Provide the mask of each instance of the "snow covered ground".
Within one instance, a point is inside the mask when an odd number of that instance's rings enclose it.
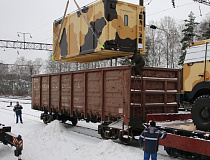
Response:
[[[42,122],[39,117],[41,112],[31,109],[30,100],[0,98],[0,123],[12,127],[12,133],[17,135],[21,135],[23,140],[23,151],[21,156],[23,160],[84,160],[119,160],[117,159],[126,160],[130,159],[135,160],[143,160],[143,152],[142,148],[138,147],[128,146],[117,143],[110,140],[104,140],[97,138],[77,133],[72,130],[72,127],[67,127],[67,125],[63,124],[58,121],[54,121],[47,125]],[[14,156],[14,148],[0,144],[0,160],[14,160],[18,158]],[[7,107],[12,100],[14,106],[18,100],[23,107],[23,124],[20,123],[16,124],[14,112],[12,111],[13,107]],[[169,160],[171,159],[176,160],[176,158],[169,158],[161,146],[160,145],[158,155],[158,160]],[[91,123],[87,123],[83,121],[79,121],[78,125],[96,129],[98,124]]]

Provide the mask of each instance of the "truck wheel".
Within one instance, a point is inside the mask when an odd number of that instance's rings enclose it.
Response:
[[[208,95],[204,95],[199,97],[198,97],[195,101],[192,108],[192,117],[193,121],[196,126],[197,129],[201,130],[206,131],[210,130],[210,96]]]

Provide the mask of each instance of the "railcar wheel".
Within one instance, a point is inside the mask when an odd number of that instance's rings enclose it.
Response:
[[[129,145],[131,140],[130,141],[130,137],[126,138],[120,138],[120,140],[123,144],[128,145]]]
[[[210,130],[210,95],[205,95],[198,97],[195,101],[192,108],[192,117],[193,121],[196,126],[197,129],[201,130],[206,131]]]
[[[61,122],[64,123],[68,120],[66,119],[62,119]]]
[[[122,136],[122,132],[119,133],[119,138],[122,143],[126,145],[129,145],[131,142],[132,138],[129,137],[131,136],[129,136],[125,138]]]
[[[107,140],[107,138],[106,138],[104,133],[103,130],[101,134],[100,134],[102,139],[105,140]]]
[[[165,149],[167,153],[170,157],[172,157],[176,158],[178,155],[178,154],[175,148],[165,147]]]
[[[52,115],[48,115],[43,117],[43,122],[46,124],[51,122],[52,120],[53,122],[53,116]]]
[[[45,117],[43,119],[44,124],[47,124],[47,121]]]
[[[79,121],[75,118],[73,118],[72,121],[72,125],[75,126],[76,126],[76,125],[78,122]]]

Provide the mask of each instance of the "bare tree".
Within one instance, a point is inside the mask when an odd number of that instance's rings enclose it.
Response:
[[[147,49],[148,57],[147,55],[148,60],[146,61],[146,65],[149,66],[154,67],[162,65],[161,66],[164,64],[161,64],[162,54],[162,49],[164,45],[162,45],[163,41],[163,39],[162,34],[160,30],[155,30],[148,27],[147,27],[146,31],[147,37],[146,41],[147,43]],[[158,22],[151,21],[149,26],[154,25],[158,26]]]
[[[208,16],[199,24],[198,29],[199,30],[197,36],[198,40],[200,40],[209,39],[210,37],[210,16]]]
[[[179,59],[181,46],[180,39],[181,35],[180,24],[177,23],[173,18],[169,17],[164,17],[164,18],[157,22],[151,21],[149,26],[153,25],[158,27],[153,27],[153,29],[150,28],[152,27],[147,27],[147,33],[146,31],[147,37],[146,41],[147,43],[147,57],[146,64],[147,66],[158,67],[166,67],[175,68],[179,65],[177,65]]]
[[[179,58],[181,54],[181,42],[180,44],[181,39],[181,35],[180,24],[177,23],[173,18],[169,17],[165,17],[160,21],[161,23],[161,29],[162,27],[165,31],[164,34],[166,39],[166,43],[168,43],[168,48],[165,49],[165,53],[168,55],[168,59],[167,59],[167,55],[166,57],[166,59],[170,68],[178,67],[178,64]]]

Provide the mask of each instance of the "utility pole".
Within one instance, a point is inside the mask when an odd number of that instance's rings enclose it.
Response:
[[[144,5],[144,1],[143,0],[139,0],[139,5],[142,6]]]

